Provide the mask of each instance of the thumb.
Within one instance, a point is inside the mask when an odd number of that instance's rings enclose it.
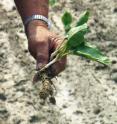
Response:
[[[37,59],[36,69],[39,70],[42,68],[48,63],[49,59],[49,47],[47,42],[39,42],[38,46],[37,47],[37,56],[36,61]]]

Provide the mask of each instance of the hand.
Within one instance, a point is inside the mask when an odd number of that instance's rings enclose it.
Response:
[[[47,26],[44,22],[37,20],[33,20],[35,21],[30,22],[27,28],[27,34],[29,50],[30,54],[35,58],[37,63],[36,65],[36,69],[38,70],[45,66],[49,61],[50,57],[50,56],[54,51],[61,43],[62,41],[63,43],[63,39],[62,39],[53,33],[48,30]],[[53,75],[55,76],[65,69],[66,61],[66,57],[53,64],[51,68],[52,74]]]

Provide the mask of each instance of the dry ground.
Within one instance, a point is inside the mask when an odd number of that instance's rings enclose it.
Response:
[[[22,25],[21,20],[11,0],[0,0],[0,124],[117,124],[117,0],[84,0],[86,1],[78,0],[61,0],[54,8],[50,10],[50,17],[53,21],[53,31],[60,33],[63,29],[60,19],[61,14],[63,13],[65,8],[72,12],[75,19],[78,18],[79,14],[80,13],[88,8],[90,8],[92,16],[89,23],[91,27],[91,31],[87,36],[92,43],[97,44],[105,54],[107,54],[112,61],[112,66],[108,68],[95,62],[92,62],[83,58],[71,56],[68,59],[68,66],[65,71],[58,76],[58,81],[55,80],[55,84],[58,92],[56,96],[57,103],[56,107],[47,102],[43,107],[40,103],[40,99],[38,93],[32,85],[32,78],[35,72],[35,61],[28,52],[27,47],[27,42]]]

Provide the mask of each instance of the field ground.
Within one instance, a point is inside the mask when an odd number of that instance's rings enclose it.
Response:
[[[91,32],[87,36],[91,42],[95,44],[112,60],[112,64],[110,68],[108,68],[95,62],[92,62],[83,58],[77,57],[72,56],[68,57],[68,66],[65,71],[61,73],[58,77],[58,81],[54,81],[58,91],[56,97],[57,103],[56,107],[48,103],[46,103],[43,107],[40,102],[38,91],[34,90],[32,83],[32,78],[35,73],[35,62],[28,52],[27,47],[27,42],[22,25],[21,20],[11,0],[0,0],[0,124],[117,124],[117,1],[115,0],[71,0],[61,0],[54,8],[50,10],[50,17],[53,22],[53,31],[57,32],[59,33],[63,31],[63,27],[61,23],[60,18],[65,8],[72,12],[74,16],[74,19],[78,18],[80,13],[90,7],[91,13],[91,18],[89,24],[91,28]]]

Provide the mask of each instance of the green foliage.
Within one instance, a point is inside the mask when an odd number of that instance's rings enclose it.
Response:
[[[68,35],[67,39],[68,38],[67,44],[68,48],[74,48],[78,46],[79,45],[84,42],[84,36],[88,31],[88,27],[86,23],[82,25],[77,27],[72,28],[67,34]]]
[[[85,11],[80,17],[78,22],[77,22],[76,26],[71,28],[72,18],[71,14],[69,12],[65,12],[63,16],[62,17],[62,21],[64,25],[66,34],[66,42],[63,44],[61,46],[58,50],[58,54],[59,58],[63,57],[63,56],[68,54],[72,54],[85,57],[86,58],[99,62],[105,65],[109,65],[110,63],[109,59],[101,53],[99,49],[93,45],[92,45],[89,43],[87,41],[84,37],[85,35],[89,30],[88,25],[87,27],[87,22],[89,18],[89,11]],[[69,27],[69,31],[65,29],[67,28],[65,27]]]
[[[51,79],[46,72],[48,71],[49,67],[55,63],[63,57],[70,54],[84,57],[89,59],[92,60],[99,62],[105,65],[109,65],[110,63],[109,59],[101,53],[99,49],[98,48],[94,46],[89,43],[88,42],[85,38],[85,34],[89,31],[87,24],[87,23],[89,16],[89,12],[87,11],[85,12],[84,12],[77,23],[76,27],[71,28],[72,18],[71,14],[67,12],[65,12],[62,18],[62,22],[63,22],[66,34],[66,37],[64,42],[62,42],[60,46],[51,54],[50,58],[50,62],[47,64],[40,70],[39,71],[38,75],[42,75],[41,77],[42,83],[43,81],[43,86],[41,91],[40,92],[40,99],[41,97],[44,101],[48,96],[51,96],[50,103],[51,101],[54,105],[56,103],[55,98],[53,96],[53,89],[51,85],[53,85]],[[50,88],[49,91],[52,91],[50,92],[52,93],[48,92],[48,88]],[[47,86],[45,88],[45,84],[44,84],[45,82]],[[52,3],[53,5],[53,2]]]
[[[62,18],[62,20],[65,30],[66,33],[71,29],[72,17],[71,13],[70,13],[66,11],[63,15]]]
[[[77,47],[78,48],[74,50],[73,54],[76,55],[82,56],[87,58],[101,63],[105,65],[109,65],[110,63],[109,59],[102,54],[99,50],[100,49],[98,49],[94,47],[92,47],[85,43],[85,44],[82,45],[82,44]]]
[[[79,26],[85,23],[87,23],[87,22],[89,18],[89,16],[90,14],[88,10],[86,11],[82,14],[81,14],[79,19],[77,23],[76,22],[76,26]]]
[[[102,54],[98,48],[93,45],[90,44],[84,36],[85,36],[85,35],[89,30],[88,25],[87,27],[87,22],[89,17],[89,13],[87,10],[80,18],[80,20],[78,22],[76,27],[71,28],[72,18],[71,14],[66,12],[62,18],[62,21],[64,25],[66,33],[65,41],[61,43],[61,45],[51,54],[50,58],[50,62],[39,71],[41,72],[42,70],[42,72],[63,57],[70,54],[84,57],[91,60],[99,62],[105,65],[110,65],[111,62],[110,61],[107,57]],[[66,30],[66,26],[70,26],[69,30],[71,31]]]
[[[49,0],[49,4],[52,6],[54,6],[57,1],[58,0]]]
[[[70,13],[66,11],[63,15],[62,17],[62,21],[65,26],[68,25],[70,25],[72,22],[72,17],[71,13]]]

